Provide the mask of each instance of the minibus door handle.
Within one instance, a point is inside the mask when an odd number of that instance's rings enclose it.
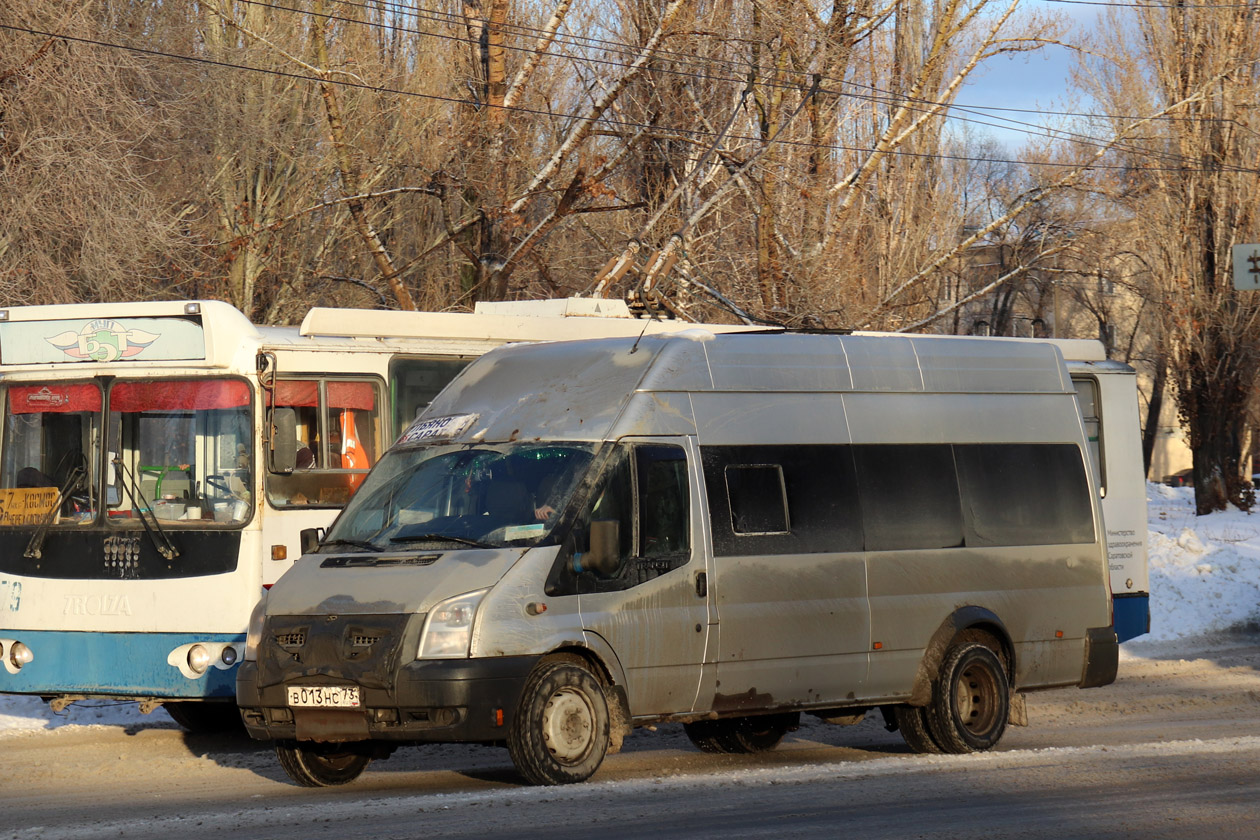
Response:
[[[696,575],[696,592],[697,596],[702,598],[707,596],[707,576],[706,572],[698,572]]]

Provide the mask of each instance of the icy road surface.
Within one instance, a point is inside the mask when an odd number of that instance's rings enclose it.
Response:
[[[855,727],[829,727],[810,718],[772,754],[715,757],[695,750],[677,725],[636,732],[585,786],[540,789],[522,787],[502,749],[446,746],[404,749],[343,789],[307,790],[290,784],[268,749],[241,737],[212,738],[185,734],[161,712],[142,717],[134,704],[75,707],[64,716],[52,716],[38,700],[0,697],[0,839],[229,837],[233,840],[307,838],[687,838],[1055,838],[1260,838],[1260,517],[1235,512],[1195,518],[1188,490],[1150,487],[1153,629],[1150,638],[1124,644],[1118,683],[1093,690],[1064,689],[1028,695],[1031,727],[1010,729],[996,752],[978,756],[934,757],[909,754],[898,735],[884,731],[877,713]]]

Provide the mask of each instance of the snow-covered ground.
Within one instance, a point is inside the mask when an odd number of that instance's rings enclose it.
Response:
[[[1228,631],[1260,629],[1260,513],[1250,514],[1232,510],[1197,518],[1194,513],[1192,489],[1149,484],[1148,489],[1149,532],[1148,536],[1152,624],[1151,633],[1122,645],[1122,657],[1156,657],[1171,649],[1181,650],[1183,656],[1192,654],[1196,639]],[[74,704],[61,714],[54,714],[38,699],[0,696],[0,735],[19,731],[44,730],[70,725],[177,726],[161,709],[147,716],[140,714],[137,704],[90,700]]]

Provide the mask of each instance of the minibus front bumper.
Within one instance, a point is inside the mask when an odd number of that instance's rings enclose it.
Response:
[[[539,655],[475,659],[417,660],[397,668],[391,685],[376,687],[359,684],[361,705],[357,708],[295,708],[288,706],[287,687],[303,685],[356,685],[355,681],[328,676],[304,676],[261,686],[256,662],[242,662],[237,675],[237,699],[248,734],[257,739],[339,742],[381,740],[403,743],[454,742],[494,743],[505,740],[512,713],[529,673],[539,661]]]

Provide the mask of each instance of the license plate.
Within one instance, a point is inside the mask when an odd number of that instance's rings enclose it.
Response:
[[[292,707],[351,708],[361,707],[359,686],[286,686],[288,705]]]

